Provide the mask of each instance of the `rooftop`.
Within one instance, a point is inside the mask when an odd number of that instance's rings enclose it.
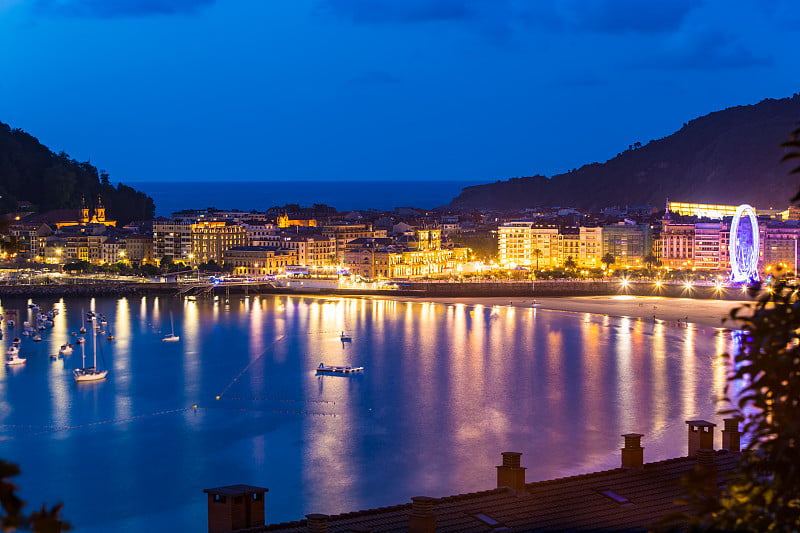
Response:
[[[683,475],[695,469],[696,458],[684,457],[646,464],[640,469],[621,468],[546,481],[525,484],[525,490],[519,492],[507,487],[478,492],[431,499],[437,532],[544,531],[569,530],[644,531],[666,514],[687,510],[673,502],[683,493],[678,483]],[[408,530],[412,503],[341,514],[328,517],[329,532],[370,531],[375,533]],[[725,475],[736,469],[741,454],[721,450],[714,453],[719,483],[724,483]],[[247,532],[306,532],[308,525],[306,520],[249,528]]]

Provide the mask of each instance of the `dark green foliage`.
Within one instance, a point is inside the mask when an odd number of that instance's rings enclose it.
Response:
[[[565,259],[564,268],[565,268],[569,270],[573,270],[577,268],[577,264],[573,258],[572,256],[568,256],[566,260]]]
[[[71,529],[69,523],[60,520],[60,515],[62,504],[58,504],[49,509],[44,504],[41,509],[26,516],[23,512],[24,502],[15,494],[17,487],[7,479],[21,474],[19,468],[16,464],[0,460],[0,504],[2,504],[3,513],[0,517],[0,530],[4,531],[29,530],[38,533],[46,533],[54,531],[67,531]]]
[[[601,262],[607,266],[607,267],[615,263],[615,256],[609,253],[607,253],[602,257]]]
[[[153,218],[155,211],[153,200],[144,194],[122,184],[112,186],[107,172],[100,173],[89,163],[76,161],[63,152],[55,154],[29,134],[0,122],[0,211],[9,212],[16,210],[18,200],[30,201],[42,212],[58,209],[76,209],[80,207],[83,195],[90,206],[94,205],[98,195],[102,195],[108,219],[117,220],[120,226],[137,219],[141,220]]]
[[[707,202],[710,197],[720,204],[748,203],[757,207],[784,206],[786,201],[785,190],[794,190],[797,182],[775,156],[775,147],[783,141],[800,113],[800,94],[790,98],[777,100],[768,99],[754,105],[725,109],[691,121],[678,132],[634,150],[626,151],[604,163],[592,163],[574,171],[547,178],[541,175],[517,178],[464,188],[459,196],[450,203],[452,207],[475,208],[517,209],[535,206],[569,206],[581,208],[594,208],[618,205],[663,205],[667,197],[675,201]]]
[[[474,254],[475,260],[490,260],[494,259],[497,253],[497,239],[488,234],[453,234],[448,237],[454,244],[460,247],[466,247],[471,249],[470,260]]]

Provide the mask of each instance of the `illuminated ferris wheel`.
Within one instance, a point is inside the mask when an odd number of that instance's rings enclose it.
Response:
[[[759,246],[759,231],[755,211],[750,205],[744,204],[738,207],[735,213],[730,230],[730,247],[731,281],[736,282],[747,282],[759,280],[757,271]]]

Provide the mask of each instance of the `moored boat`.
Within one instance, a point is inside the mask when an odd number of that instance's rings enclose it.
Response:
[[[364,370],[364,367],[338,366],[333,366],[327,365],[327,366],[321,363],[317,368],[317,372],[328,373],[346,374],[360,372]]]

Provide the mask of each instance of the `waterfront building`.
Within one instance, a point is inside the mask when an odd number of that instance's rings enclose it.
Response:
[[[247,245],[247,233],[246,229],[232,221],[201,221],[191,225],[191,254],[189,258],[192,263],[206,263],[210,261],[218,262],[222,261],[224,251],[233,248]]]
[[[300,265],[316,267],[336,264],[336,238],[313,234],[290,234],[282,233],[277,235],[269,235],[259,240],[254,240],[251,245],[260,246],[272,246],[295,251]]]
[[[774,267],[782,264],[792,272],[796,272],[798,256],[798,238],[800,238],[800,227],[796,224],[775,223],[766,225],[762,228],[763,242],[763,249],[762,262],[765,267],[770,266]]]
[[[150,264],[154,263],[154,258],[153,239],[152,235],[135,233],[121,237],[124,244],[125,255],[124,259],[132,263],[146,264]]]
[[[160,217],[154,220],[153,225],[153,251],[155,259],[160,262],[164,257],[168,257],[175,261],[189,262],[189,257],[192,252],[192,222],[188,220],[177,220]]]
[[[115,263],[119,261],[125,261],[126,259],[124,241],[115,237],[109,237],[100,243],[99,250],[100,248],[100,258],[99,260],[100,264],[107,263]]]
[[[549,268],[559,265],[559,232],[557,226],[547,225],[538,225],[532,222],[524,221],[510,221],[498,227],[498,262],[505,267],[520,266],[539,268]]]
[[[238,246],[227,249],[222,252],[223,265],[232,268],[234,275],[262,277],[268,275],[282,274],[286,266],[297,264],[297,256],[295,251],[276,247],[256,246]]]
[[[665,220],[662,224],[661,237],[661,256],[662,266],[672,268],[685,268],[691,264],[694,260],[695,230],[695,224],[683,223],[674,223],[670,220]]]
[[[692,267],[705,270],[716,270],[727,267],[727,239],[723,239],[723,234],[730,236],[725,224],[719,223],[698,223],[694,225],[694,246],[693,244],[694,255]]]
[[[643,260],[651,252],[650,239],[650,228],[646,225],[639,225],[627,220],[616,224],[603,226],[602,231],[602,255],[611,254],[615,259],[614,266],[643,266]]]
[[[579,240],[580,248],[577,261],[580,267],[591,268],[597,268],[601,266],[602,255],[602,227],[587,227],[581,226],[579,229]]]
[[[559,237],[559,243],[560,247],[559,252],[559,263],[564,264],[569,258],[578,266],[580,259],[580,228],[576,227],[565,227],[560,230]]]

